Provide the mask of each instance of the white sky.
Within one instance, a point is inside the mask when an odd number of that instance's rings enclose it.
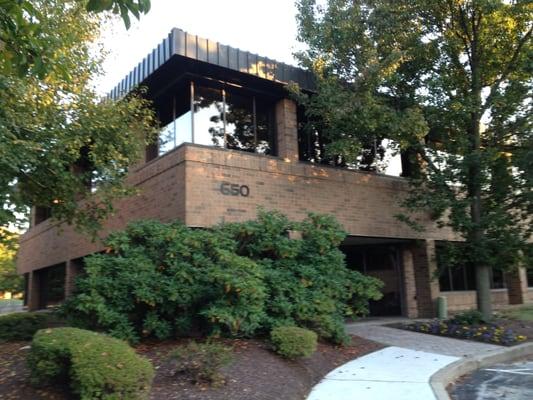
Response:
[[[173,27],[179,28],[191,33],[283,62],[296,65],[292,53],[299,47],[296,38],[296,9],[293,0],[152,0],[152,8],[148,14],[141,16],[140,22],[133,18],[131,28],[126,30],[122,20],[118,20],[104,32],[103,41],[105,47],[110,53],[103,67],[105,75],[96,82],[98,92],[103,95],[109,91],[147,55],[150,51],[164,39]]]

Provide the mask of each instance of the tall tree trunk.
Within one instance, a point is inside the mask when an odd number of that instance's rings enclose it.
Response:
[[[474,9],[471,16],[472,35],[471,48],[471,87],[472,105],[470,127],[469,131],[471,159],[469,169],[469,181],[468,188],[470,201],[472,228],[470,232],[470,238],[471,243],[476,249],[475,254],[479,254],[478,249],[483,248],[485,232],[482,223],[482,180],[483,176],[481,156],[481,132],[482,86],[480,76],[480,53],[478,49],[478,29],[481,22],[481,17],[478,21],[478,16],[476,10]],[[490,284],[490,269],[478,255],[474,261],[476,276],[477,302],[478,309],[483,315],[485,319],[490,319],[492,315],[492,306]]]

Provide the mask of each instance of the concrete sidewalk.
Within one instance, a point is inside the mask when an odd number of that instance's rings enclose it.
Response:
[[[310,400],[430,400],[435,398],[429,382],[431,376],[440,369],[458,360],[458,357],[447,356],[391,346],[347,363],[329,373],[319,384],[315,386],[307,399]]]
[[[349,324],[347,328],[348,333],[390,346],[386,348],[354,360],[330,372],[310,393],[308,400],[391,400],[433,400],[437,398],[432,386],[431,379],[437,372],[473,357],[496,355],[503,350],[501,346],[461,340],[407,331],[389,327],[383,325],[408,320],[370,319],[370,320]]]

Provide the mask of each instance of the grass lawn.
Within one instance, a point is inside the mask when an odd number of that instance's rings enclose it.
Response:
[[[502,311],[502,315],[506,318],[523,321],[533,321],[533,306],[529,305],[514,309]]]

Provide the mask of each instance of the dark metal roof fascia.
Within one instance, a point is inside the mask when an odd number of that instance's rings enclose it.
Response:
[[[107,98],[116,100],[124,96],[140,84],[166,62],[175,55],[181,56],[208,63],[261,78],[285,84],[292,82],[297,83],[302,89],[313,90],[314,86],[312,72],[273,60],[207,39],[201,38],[196,35],[192,35],[180,29],[173,28],[167,37],[155,48],[116,86],[107,94]]]

